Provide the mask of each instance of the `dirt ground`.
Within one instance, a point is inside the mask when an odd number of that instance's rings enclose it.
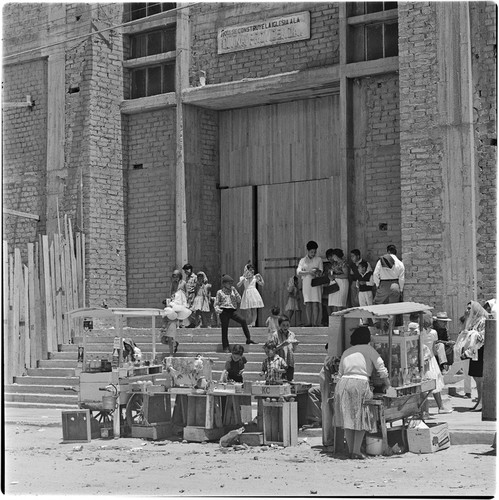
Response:
[[[6,424],[4,449],[5,469],[5,492],[9,495],[78,495],[185,496],[292,496],[296,497],[317,496],[408,496],[425,497],[494,496],[496,489],[496,458],[494,450],[488,445],[458,445],[434,454],[418,455],[410,453],[388,457],[373,457],[363,461],[353,461],[323,452],[319,430],[300,432],[298,446],[285,448],[253,447],[246,449],[221,448],[218,443],[188,443],[169,441],[150,441],[128,438],[106,440],[98,439],[82,444],[62,443],[62,427]]]

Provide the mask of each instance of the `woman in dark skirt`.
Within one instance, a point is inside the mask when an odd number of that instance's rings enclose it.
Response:
[[[474,411],[481,411],[482,407],[481,403],[482,393],[483,361],[483,350],[485,335],[485,322],[488,316],[487,312],[477,301],[470,301],[467,306],[464,316],[464,327],[457,340],[455,348],[462,359],[470,359],[469,366],[468,375],[473,377],[475,381],[477,390],[477,400],[476,405],[471,409]]]

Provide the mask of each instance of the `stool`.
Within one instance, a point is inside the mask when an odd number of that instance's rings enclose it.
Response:
[[[263,401],[263,432],[265,444],[277,444],[283,446],[293,446],[297,444],[298,423],[297,422],[297,402]]]

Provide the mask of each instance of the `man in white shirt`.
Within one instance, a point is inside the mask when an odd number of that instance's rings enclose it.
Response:
[[[404,288],[405,280],[405,266],[397,257],[397,251],[395,245],[388,245],[387,250],[387,254],[383,255],[377,262],[373,275],[373,280],[377,288],[376,294],[374,300],[374,304],[394,303],[399,302]]]

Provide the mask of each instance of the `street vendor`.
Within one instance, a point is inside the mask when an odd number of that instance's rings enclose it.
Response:
[[[355,329],[350,338],[351,347],[344,352],[341,358],[338,373],[340,377],[335,390],[333,425],[343,428],[351,459],[362,459],[367,458],[360,451],[365,432],[373,433],[377,432],[376,418],[369,406],[363,405],[365,401],[373,398],[373,393],[370,387],[369,379],[373,371],[377,372],[385,388],[390,387],[388,372],[381,357],[375,349],[369,345],[371,338],[369,327],[362,326]]]

